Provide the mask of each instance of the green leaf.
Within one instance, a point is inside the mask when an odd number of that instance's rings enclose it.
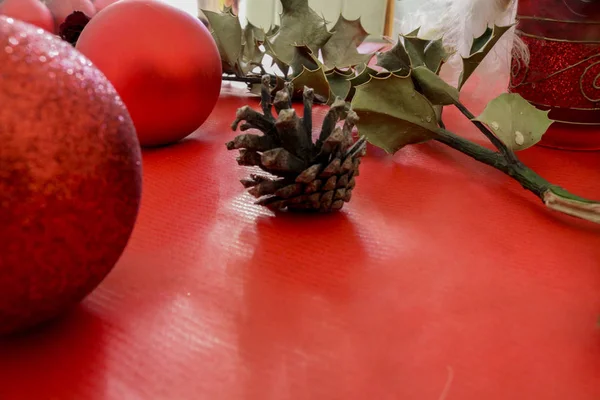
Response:
[[[273,61],[273,63],[277,65],[278,67],[287,78],[289,71],[290,67],[288,63],[286,63],[279,59],[272,46],[271,44],[267,39],[263,44],[265,48],[265,53],[272,57]]]
[[[441,105],[433,105],[433,108],[435,112],[436,116],[436,120],[438,121],[438,125],[441,125],[442,120],[442,116],[443,106]]]
[[[285,63],[290,64],[294,56],[293,45],[304,45],[310,48],[313,54],[318,54],[318,52],[333,35],[328,31],[325,20],[309,7],[308,0],[280,0],[283,7],[279,29],[274,35],[268,38],[278,59]]]
[[[329,83],[331,90],[333,93],[334,97],[339,97],[346,100],[348,96],[352,87],[350,79],[352,78],[352,71],[350,71],[350,76],[346,71],[342,71],[337,69],[334,69],[330,71],[326,71],[325,75]]]
[[[518,94],[510,93],[503,93],[488,103],[484,110],[475,120],[483,123],[489,127],[497,137],[511,149],[517,151],[526,149],[534,145],[540,141],[543,135],[554,121],[548,118],[549,111],[543,111],[536,108]]]
[[[259,46],[261,35],[264,39],[264,31],[248,22],[243,31],[243,37],[241,61],[242,69],[246,74],[258,66],[255,64],[260,64],[264,56],[264,55]]]
[[[368,33],[361,24],[360,19],[354,20],[349,20],[341,15],[333,29],[333,34],[324,46],[322,50],[324,63],[327,68],[333,68],[335,67],[342,68],[359,65],[363,63],[367,64],[375,53],[366,54],[362,54],[357,51],[357,47],[361,45],[368,35]]]
[[[298,75],[303,71],[303,67],[310,70],[315,70],[323,66],[322,64],[313,53],[310,48],[304,45],[297,45],[293,47],[293,57],[290,63],[290,65],[293,71],[293,75]]]
[[[239,74],[239,60],[242,53],[242,29],[238,18],[230,9],[226,9],[225,12],[215,12],[207,10],[202,10],[204,14],[209,22],[211,33],[217,45],[223,64],[224,72]]]
[[[247,26],[243,29],[246,31],[250,30],[255,41],[262,43],[266,40],[266,35],[265,30],[261,28],[254,25],[250,22],[246,20]]]
[[[452,53],[448,52],[443,44],[442,39],[434,40],[427,40],[419,38],[416,36],[405,35],[404,38],[404,44],[407,53],[410,59],[410,64],[413,68],[419,66],[425,66],[435,73],[439,73],[442,65],[448,60]]]
[[[464,84],[500,39],[513,25],[503,26],[494,25],[492,29],[488,27],[482,35],[474,39],[468,58],[463,58],[463,70],[460,76],[458,88],[461,89]]]
[[[387,77],[383,78],[372,77],[367,83],[356,87],[356,93],[352,101],[352,108],[358,115],[360,119],[357,125],[361,135],[365,136],[370,143],[383,149],[389,153],[394,153],[406,145],[424,142],[435,137],[438,128],[436,112],[429,101],[422,95],[416,91],[411,78],[391,74]]]
[[[454,104],[459,101],[459,90],[445,82],[441,77],[427,67],[420,66],[413,69],[412,73],[412,77],[417,84],[422,94],[434,105],[447,105]]]
[[[410,58],[400,38],[399,39],[396,44],[388,51],[377,54],[377,65],[391,72],[394,72],[400,75],[408,75],[410,71],[410,67],[411,63]]]
[[[310,70],[305,67],[303,67],[302,71],[296,76],[292,80],[295,96],[301,98],[305,86],[313,89],[314,91],[315,99],[323,103],[327,103],[331,97],[331,91],[329,83],[321,66],[316,70]]]
[[[443,64],[447,62],[450,57],[454,54],[454,51],[448,51],[448,49],[443,43],[443,39],[437,39],[439,40],[430,41],[425,50],[425,63],[428,68],[435,73],[438,74]]]
[[[400,35],[396,44],[391,49],[386,52],[380,53],[377,56],[378,61],[377,65],[381,66],[391,72],[407,75],[412,67],[425,66],[437,74],[444,62],[446,62],[452,54],[445,48],[441,39],[435,40],[427,40],[417,37],[418,29],[406,35]]]
[[[355,93],[355,88],[360,85],[361,85],[369,81],[373,77],[378,75],[377,71],[371,68],[364,64],[364,68],[362,68],[358,74],[354,77],[349,78],[349,83],[350,81],[351,88],[346,98],[347,100],[351,100]]]

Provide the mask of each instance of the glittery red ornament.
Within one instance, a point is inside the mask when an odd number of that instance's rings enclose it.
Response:
[[[76,48],[91,59],[94,64],[107,76],[123,99],[134,121],[140,142],[144,146],[158,146],[176,142],[191,134],[203,124],[214,108],[219,97],[222,77],[221,59],[215,42],[207,28],[196,18],[161,1],[151,0],[121,0],[98,13],[85,28],[78,40]]]
[[[12,19],[0,17],[0,216],[0,334],[14,333],[34,326],[57,316],[81,300],[95,288],[113,268],[127,244],[137,216],[141,193],[141,153],[132,122],[124,105],[107,79],[84,57],[69,44],[53,35]]]
[[[600,149],[600,3],[580,0],[520,0],[518,6],[518,29],[523,40],[529,48],[530,60],[526,65],[521,59],[513,59],[510,90],[520,94],[526,99],[541,109],[550,110],[549,116],[560,123],[553,124],[542,143],[553,147],[587,149]]]

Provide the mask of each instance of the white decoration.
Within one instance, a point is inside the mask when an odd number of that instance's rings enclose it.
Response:
[[[397,33],[409,33],[420,26],[420,37],[431,39],[436,39],[443,36],[444,43],[458,51],[445,68],[444,78],[454,85],[457,81],[461,64],[461,56],[468,56],[474,37],[480,36],[488,26],[499,25],[507,25],[515,23],[517,0],[399,0],[395,26]],[[497,80],[499,75],[508,81],[511,56],[516,55],[528,62],[526,47],[514,33],[514,27],[504,35],[477,70],[477,75],[494,75]]]

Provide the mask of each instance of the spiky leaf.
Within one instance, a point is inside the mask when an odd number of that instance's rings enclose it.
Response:
[[[326,77],[329,83],[331,90],[335,97],[339,97],[346,100],[348,96],[352,87],[350,79],[353,78],[351,70],[349,75],[348,72],[336,69],[330,71],[326,71]]]
[[[358,86],[367,82],[374,76],[378,76],[379,72],[365,65],[364,67],[360,69],[358,75],[349,79],[351,87],[350,91],[345,99],[351,100],[355,94],[355,90],[356,86]]]
[[[273,63],[276,64],[281,71],[286,77],[288,76],[290,67],[288,63],[286,63],[280,59],[279,58],[274,49],[268,39],[263,44],[265,48],[265,53],[267,54],[273,59]],[[293,46],[289,46],[292,47],[293,49]]]
[[[294,56],[293,45],[305,45],[312,50],[313,54],[318,54],[319,49],[330,39],[332,35],[328,30],[324,19],[315,12],[309,5],[307,0],[280,0],[283,8],[280,25],[276,33],[272,36],[268,38],[278,59],[285,63],[290,64]]]
[[[427,40],[414,36],[408,36],[404,36],[404,44],[407,53],[410,59],[410,63],[413,68],[419,66],[425,66],[435,73],[438,73],[443,63],[446,62],[451,55],[445,48],[441,39],[435,40]]]
[[[235,73],[239,72],[239,62],[242,52],[242,29],[238,17],[229,9],[223,12],[217,12],[206,10],[202,10],[209,22],[211,33],[217,45],[223,63],[224,71]]]
[[[425,66],[420,66],[413,69],[412,76],[419,88],[421,93],[434,105],[447,105],[454,104],[459,101],[459,90],[445,82],[440,76]]]
[[[354,20],[349,20],[341,15],[333,29],[333,36],[327,41],[322,50],[324,63],[327,69],[336,67],[342,68],[359,65],[363,63],[367,64],[375,53],[365,54],[361,54],[356,49],[361,45],[368,35],[368,33],[361,24],[360,19]]]
[[[410,71],[410,58],[401,40],[398,40],[396,44],[390,49],[388,51],[377,54],[377,65],[391,72],[394,72],[400,75],[407,75]]]
[[[368,82],[355,88],[356,93],[352,101],[352,108],[358,115],[360,119],[357,125],[360,132],[368,141],[390,153],[394,153],[406,145],[423,142],[434,138],[438,127],[436,113],[430,102],[422,95],[416,91],[411,78],[391,74],[385,78],[378,78],[374,77]]]
[[[463,70],[460,76],[458,88],[461,88],[500,39],[513,25],[503,26],[499,26],[495,25],[491,28],[488,27],[482,35],[474,39],[469,56],[465,58],[463,56]]]
[[[519,94],[509,93],[503,93],[488,103],[484,110],[475,120],[484,123],[493,131],[495,135],[511,149],[517,151],[523,150],[532,146],[539,142],[546,131],[554,121],[548,118],[549,111],[543,111],[538,109],[522,98]]]
[[[314,89],[315,100],[323,103],[327,103],[331,96],[330,87],[322,67],[315,70],[310,70],[305,67],[303,67],[302,71],[292,79],[296,96],[300,97],[305,86]]]
[[[241,60],[242,68],[246,73],[252,70],[256,67],[256,64],[260,64],[264,56],[264,54],[259,47],[259,43],[262,42],[261,37],[264,39],[264,31],[248,22],[243,31],[243,36]]]
[[[293,47],[293,57],[290,63],[289,63],[294,75],[297,75],[302,72],[304,68],[311,70],[315,70],[323,66],[322,64],[313,53],[310,48],[304,45],[297,45]]]

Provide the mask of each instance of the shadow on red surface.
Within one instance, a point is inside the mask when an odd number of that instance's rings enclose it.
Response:
[[[101,375],[104,355],[104,332],[106,325],[98,316],[83,306],[79,306],[58,319],[25,334],[0,340],[0,400],[25,399],[40,399],[40,395],[49,400],[73,399],[75,395],[93,387],[94,391],[102,391],[103,380]]]

